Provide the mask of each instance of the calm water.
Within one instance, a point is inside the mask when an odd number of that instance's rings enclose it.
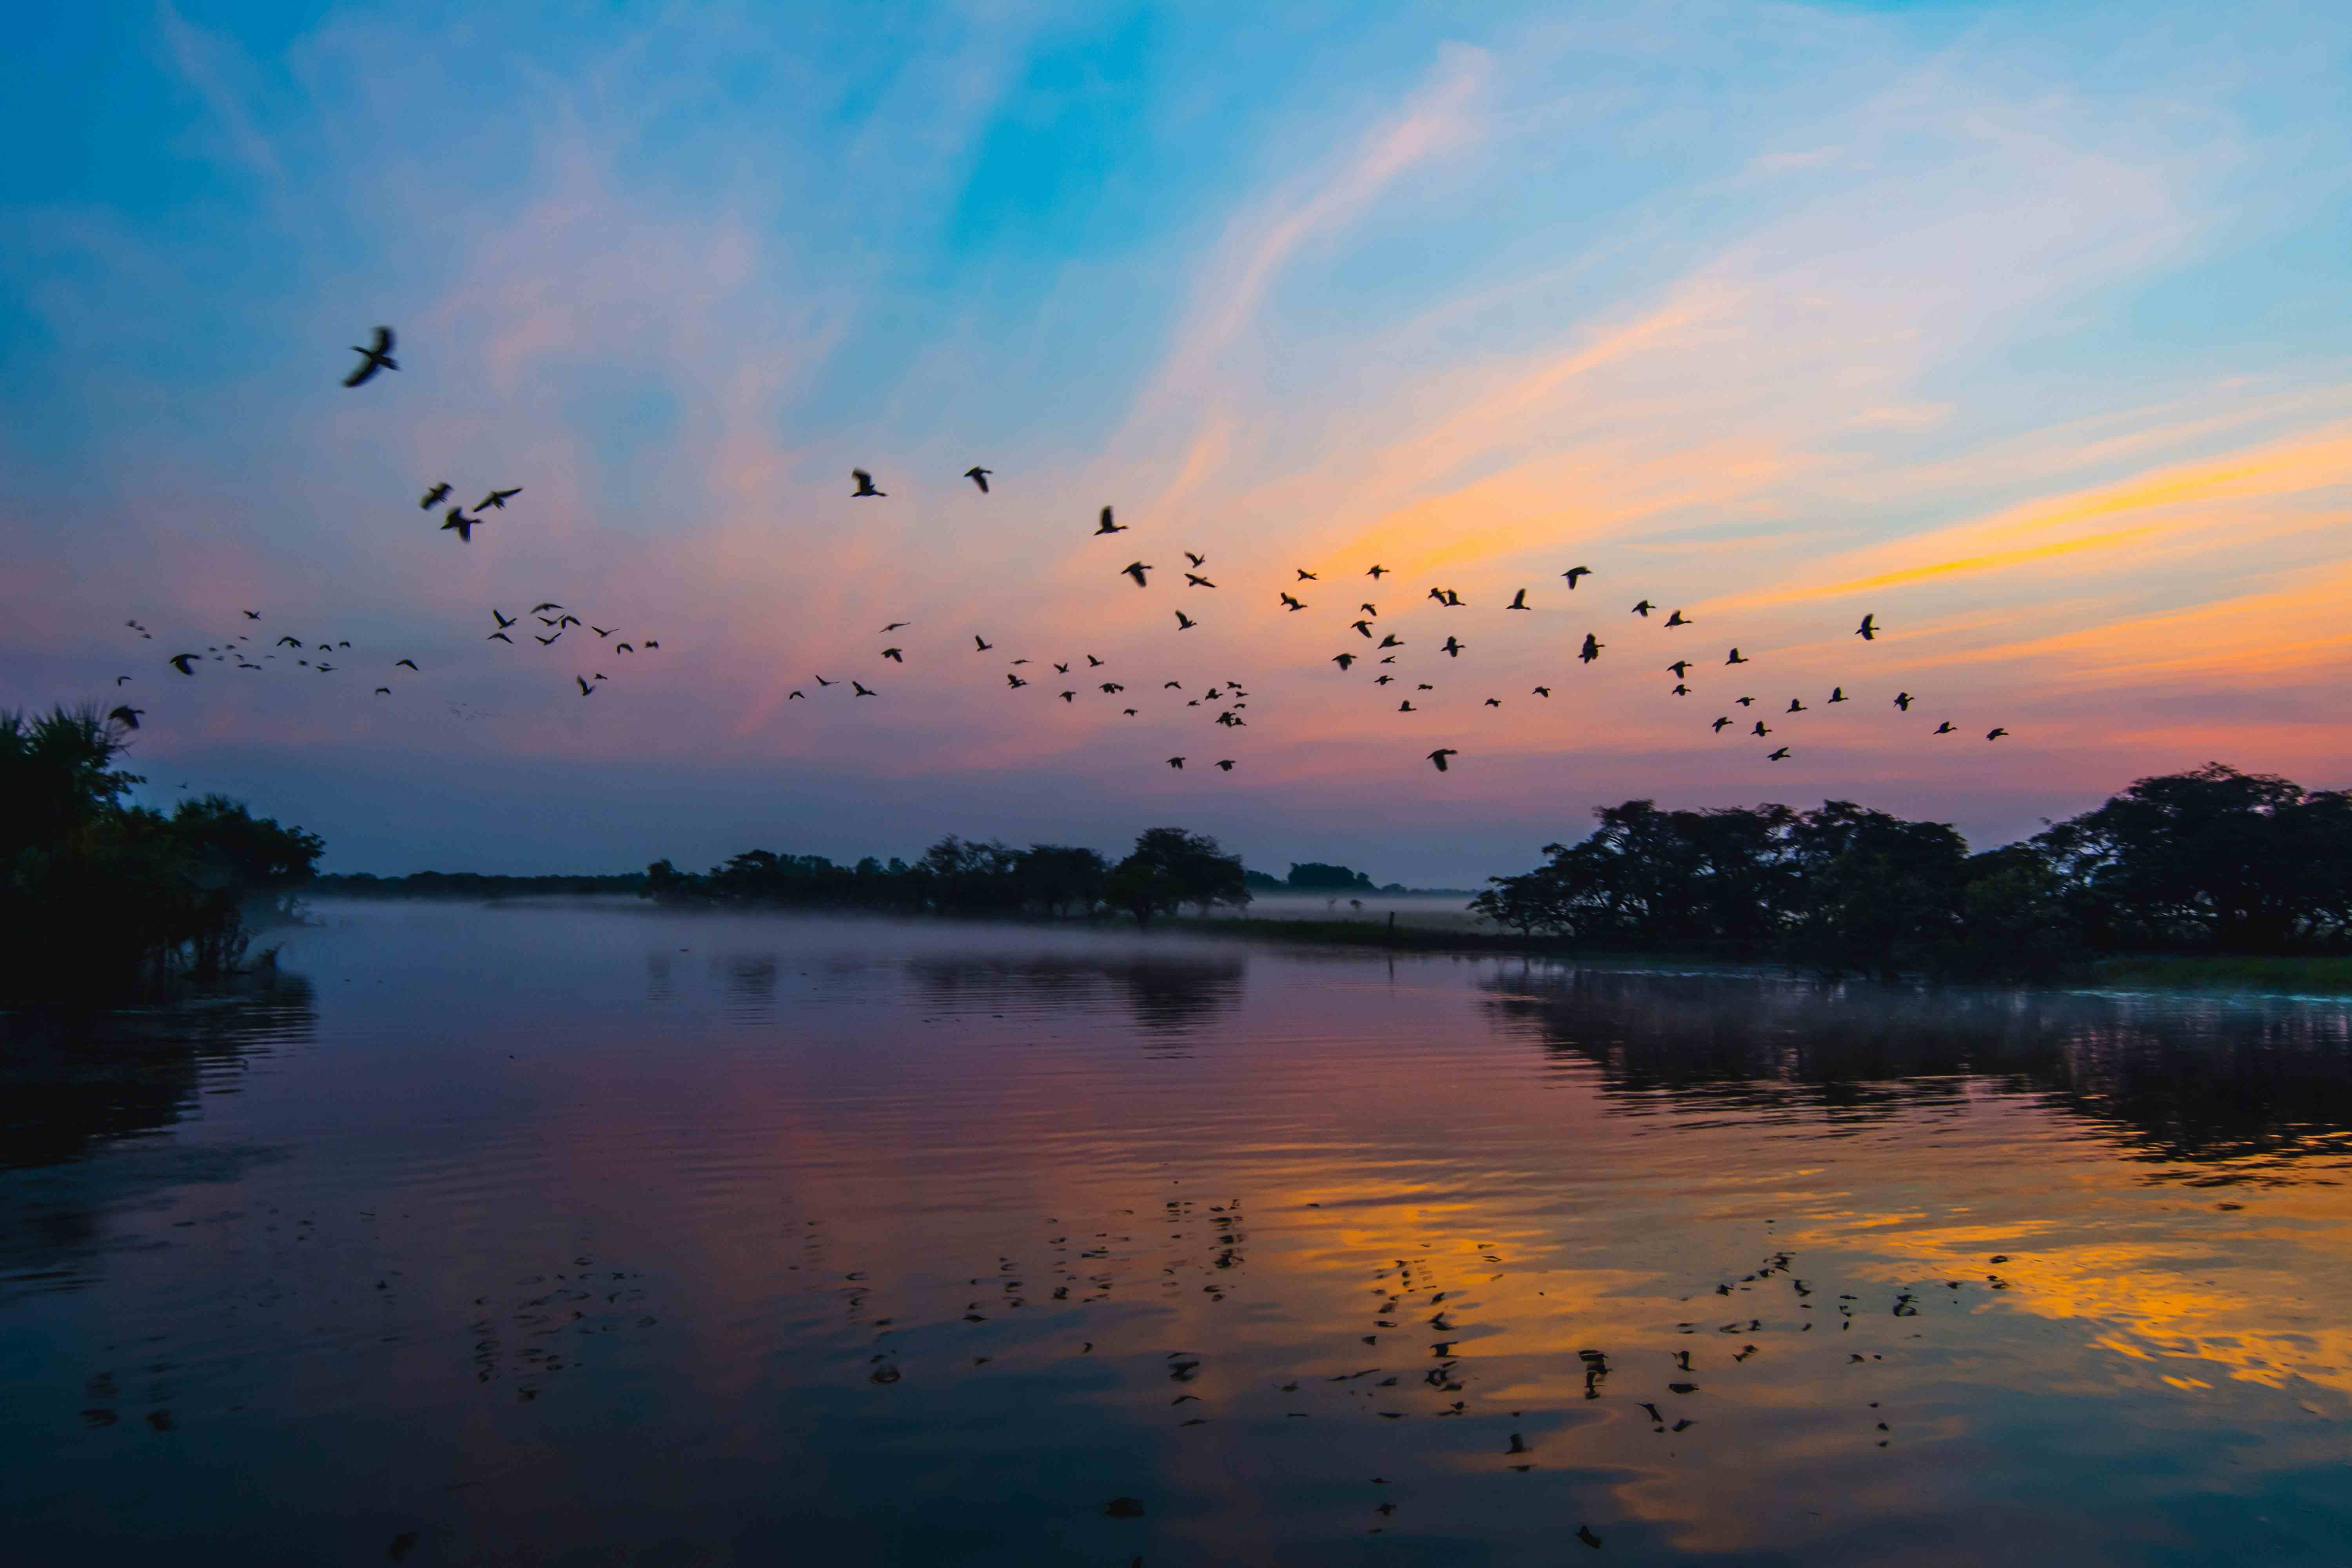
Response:
[[[0,1500],[11,1560],[474,1563],[1550,1564],[1563,1562],[2336,1563],[2352,1551],[2352,1011],[2338,1004],[1825,990],[1783,980],[1304,952],[1024,930],[566,909],[332,906],[289,947],[282,978],[247,998],[111,1025],[95,1043],[14,1029],[0,1087]]]

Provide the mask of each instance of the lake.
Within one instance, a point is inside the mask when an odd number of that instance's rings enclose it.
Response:
[[[594,907],[321,904],[272,979],[233,997],[73,1027],[12,1020],[0,1093],[0,1500],[12,1561],[491,1563],[1393,1564],[2343,1563],[2352,1542],[2352,1007],[2291,999],[1827,987],[1779,976],[1263,947],[1206,937]]]

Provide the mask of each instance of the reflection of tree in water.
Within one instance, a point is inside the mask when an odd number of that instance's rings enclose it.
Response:
[[[225,996],[154,1013],[84,1015],[29,1014],[0,1017],[0,1273],[11,1273],[95,1242],[104,1212],[171,1185],[233,1178],[254,1156],[251,1151],[184,1149],[131,1139],[172,1126],[190,1109],[210,1078],[237,1070],[242,1058],[278,1045],[307,1042],[315,1035],[316,1011],[311,985],[297,976],[278,975],[253,982]]]
[[[908,964],[911,983],[927,1005],[944,1011],[998,1011],[1009,1005],[1026,1010],[1073,1010],[1123,999],[1139,1029],[1150,1035],[1181,1035],[1236,1007],[1244,994],[1247,961],[1242,957],[1199,956],[1136,958],[1038,955],[1019,958],[974,955],[918,958]]]
[[[2006,1092],[2036,1095],[2116,1133],[2144,1158],[2216,1161],[2352,1153],[2352,1006],[1955,989],[1917,991],[1742,976],[1649,975],[1530,968],[1486,979],[1487,1006],[1510,1027],[1529,1033],[1549,1050],[1588,1058],[1601,1068],[1604,1093],[1629,1099],[1655,1097],[1676,1110],[1716,1108],[1867,1119],[1958,1102],[1974,1081]]]

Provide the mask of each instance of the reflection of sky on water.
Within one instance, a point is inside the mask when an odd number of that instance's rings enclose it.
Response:
[[[210,1011],[128,1089],[11,1099],[0,1286],[0,1503],[46,1549],[202,1537],[234,1551],[370,1556],[413,1529],[416,1560],[1072,1562],[1558,1562],[1587,1523],[1614,1553],[1744,1562],[2335,1562],[2352,1538],[2341,1486],[2352,1393],[2352,1236],[2342,1197],[2347,1010],[2316,1005],[1837,990],[1745,976],[1623,975],[1435,957],[1403,961],[1060,931],[607,912],[360,908],[297,941],[279,995]],[[1143,1499],[1141,1520],[1108,1518],[1112,1496]]]

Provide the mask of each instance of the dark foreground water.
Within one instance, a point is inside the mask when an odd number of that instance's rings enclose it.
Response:
[[[1287,951],[1023,930],[551,909],[331,906],[254,994],[68,1037],[13,1022],[0,1086],[0,1557],[14,1562],[812,1564],[2326,1563],[2352,1558],[2352,1014],[2338,1003],[1830,991],[1782,980]]]

